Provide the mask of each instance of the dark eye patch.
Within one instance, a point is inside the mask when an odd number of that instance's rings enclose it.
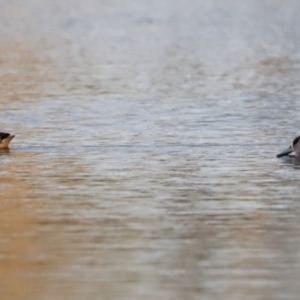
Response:
[[[293,148],[300,140],[300,136],[299,136],[295,138],[293,142]]]
[[[10,134],[6,133],[0,132],[0,140],[6,139],[9,135]]]

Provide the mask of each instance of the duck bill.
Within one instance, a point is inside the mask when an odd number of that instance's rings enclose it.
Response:
[[[281,152],[282,153],[277,154],[277,158],[279,158],[285,156],[286,156],[292,153],[293,151],[292,147],[290,145],[290,147]]]

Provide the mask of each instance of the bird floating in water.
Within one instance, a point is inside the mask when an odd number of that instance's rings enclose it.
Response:
[[[278,159],[280,157],[286,156],[290,156],[299,158],[300,156],[300,135],[293,140],[293,141],[292,145],[288,148],[278,154],[277,155]]]
[[[9,145],[11,141],[15,136],[16,135],[10,135],[12,134],[0,132],[0,149],[3,149],[8,148]]]

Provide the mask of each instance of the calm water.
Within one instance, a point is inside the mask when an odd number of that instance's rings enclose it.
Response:
[[[1,130],[16,134],[9,151],[1,151],[0,274],[1,300],[65,300],[155,299],[159,300],[204,299],[298,299],[300,271],[300,169],[297,162],[277,159],[275,155],[287,146],[299,132],[300,98],[299,78],[300,72],[300,1],[258,0],[195,1],[147,0],[109,1],[105,0],[25,1],[3,1],[0,5],[0,89],[1,93],[0,110]]]

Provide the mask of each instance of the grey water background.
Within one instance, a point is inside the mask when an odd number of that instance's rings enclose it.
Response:
[[[1,151],[0,190],[0,291],[2,300],[11,299],[49,300],[56,299],[173,299],[298,299],[300,271],[300,171],[296,162],[276,159],[275,155],[287,146],[299,132],[300,62],[300,1],[260,0],[193,1],[147,0],[25,1],[1,1],[0,8],[0,110],[1,130],[16,134],[9,151]]]

